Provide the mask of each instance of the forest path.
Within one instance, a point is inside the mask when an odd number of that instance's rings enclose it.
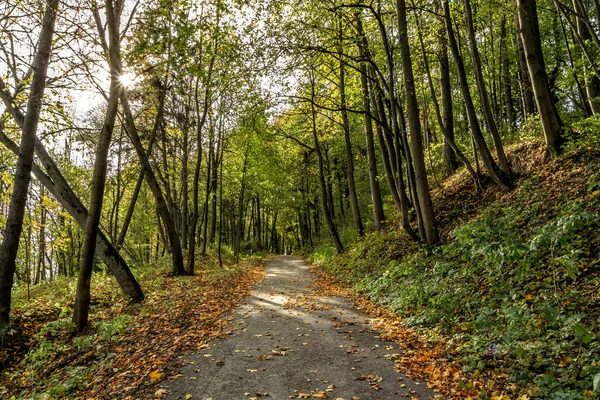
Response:
[[[309,287],[309,282],[314,278],[303,259],[288,256],[274,258],[267,263],[265,278],[237,311],[234,321],[235,332],[227,338],[213,342],[209,347],[189,356],[191,363],[181,370],[182,375],[168,384],[169,393],[166,399],[196,399],[229,400],[261,398],[280,400],[292,398],[324,398],[352,400],[410,398],[433,399],[433,393],[424,382],[414,381],[395,371],[391,355],[400,351],[396,344],[381,341],[370,327],[368,319],[349,300],[338,297],[317,297]]]

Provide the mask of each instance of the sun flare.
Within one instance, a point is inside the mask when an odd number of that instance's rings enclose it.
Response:
[[[128,72],[124,73],[119,77],[119,82],[120,80],[121,84],[127,88],[131,87],[136,82],[137,78],[133,73]]]

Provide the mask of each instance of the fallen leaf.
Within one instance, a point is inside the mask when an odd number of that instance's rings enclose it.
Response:
[[[160,389],[159,389],[154,393],[155,397],[160,398],[165,397],[169,390],[162,388]]]
[[[163,374],[158,371],[160,370],[156,370],[149,373],[150,380],[154,382],[154,381],[158,381],[158,380],[162,379]]]

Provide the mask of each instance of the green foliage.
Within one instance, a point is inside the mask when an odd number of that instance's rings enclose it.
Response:
[[[596,148],[600,142],[600,115],[597,114],[593,116],[579,121],[573,124],[573,130],[567,137],[568,141],[565,147],[568,150],[575,150]]]
[[[120,336],[125,334],[127,328],[134,319],[130,316],[125,314],[115,317],[112,321],[104,322],[104,321],[96,323],[95,327],[98,337],[106,341],[110,340],[114,342],[120,342]]]
[[[479,216],[459,226],[452,232],[450,241],[435,248],[423,247],[402,250],[402,240],[391,241],[389,230],[371,234],[361,241],[344,256],[324,259],[323,250],[314,256],[325,268],[363,293],[402,316],[406,325],[413,328],[433,330],[460,344],[456,351],[465,371],[472,372],[504,366],[511,381],[527,388],[532,394],[545,398],[582,398],[583,390],[597,389],[600,371],[600,318],[591,298],[599,286],[596,243],[600,226],[599,202],[572,199],[554,207],[558,210],[555,214],[544,211],[543,196],[533,179],[522,182],[516,196],[516,202],[495,203],[481,211]],[[586,183],[591,191],[599,189],[600,173],[591,174]]]
[[[321,263],[327,259],[330,258],[336,254],[336,249],[332,244],[328,243],[317,247],[312,251],[309,258],[311,262],[317,264]]]

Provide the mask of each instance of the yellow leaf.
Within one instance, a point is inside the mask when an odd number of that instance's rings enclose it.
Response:
[[[526,394],[524,394],[517,399],[519,400],[530,400],[530,397]]]
[[[194,396],[191,394],[186,394],[185,397],[186,400],[190,399]]]
[[[489,399],[492,400],[511,400],[509,396],[505,395],[501,395],[499,396],[493,396]]]
[[[160,370],[154,370],[156,371],[152,371],[149,375],[150,378],[152,382],[162,379],[163,374],[158,371]]]

